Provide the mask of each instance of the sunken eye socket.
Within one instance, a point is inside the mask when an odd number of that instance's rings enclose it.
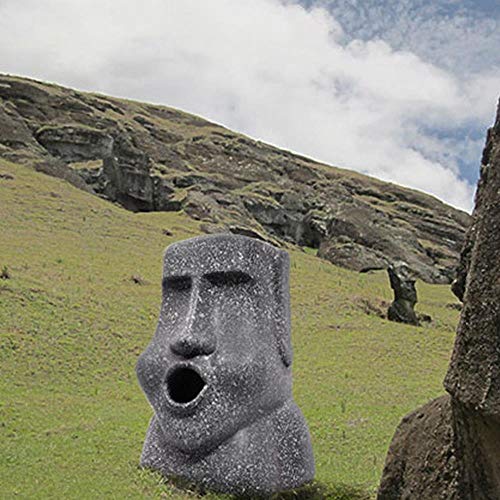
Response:
[[[179,291],[190,290],[192,283],[192,279],[187,276],[175,276],[173,277],[165,278],[163,282],[163,286],[165,290],[174,290]]]
[[[226,272],[216,272],[205,275],[205,278],[213,285],[219,287],[229,287],[246,284],[253,281],[251,276],[246,273],[239,271],[230,271]]]
[[[232,287],[245,284],[253,281],[252,277],[246,273],[239,271],[230,271],[226,272],[222,271],[223,272],[217,272],[206,274],[204,277],[209,283],[217,287]],[[185,291],[191,289],[192,283],[192,278],[188,276],[173,276],[164,279],[163,284],[164,290]]]

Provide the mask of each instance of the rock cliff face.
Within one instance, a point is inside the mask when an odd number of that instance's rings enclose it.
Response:
[[[194,116],[174,109],[79,92],[25,79],[0,75],[0,156],[29,164],[81,186],[81,179],[98,194],[135,211],[183,210],[189,215],[204,222],[202,227],[208,232],[228,231],[262,238],[278,244],[285,242],[316,248],[319,256],[339,265],[360,271],[386,267],[396,260],[405,260],[419,277],[429,282],[446,283],[453,279],[469,216],[427,195],[346,170],[328,166],[254,140]]]
[[[445,381],[445,387],[449,394],[432,402],[403,419],[390,447],[379,492],[379,500],[393,500],[411,498],[446,498],[464,500],[492,500],[500,498],[500,107],[496,122],[489,132],[483,159],[472,224],[468,232],[461,262],[459,278],[463,284],[463,307],[451,362]]]

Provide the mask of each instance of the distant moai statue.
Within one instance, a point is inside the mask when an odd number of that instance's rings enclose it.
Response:
[[[394,299],[388,310],[388,320],[415,325],[419,325],[419,321],[414,308],[417,301],[417,294],[415,284],[416,280],[408,265],[404,262],[397,262],[388,267],[388,273],[391,287],[394,292]]]
[[[163,298],[158,325],[153,339],[136,364],[138,379],[154,411],[144,445],[140,463],[169,477],[179,477],[203,487],[232,494],[261,495],[295,488],[313,479],[314,461],[309,433],[304,417],[292,398],[289,278],[289,258],[287,253],[263,242],[243,236],[213,235],[186,240],[167,247],[164,259]]]

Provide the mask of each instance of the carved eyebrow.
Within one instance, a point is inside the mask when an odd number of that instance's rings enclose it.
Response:
[[[168,276],[164,278],[162,283],[163,289],[179,290],[179,291],[186,290],[190,289],[192,284],[192,277],[185,275],[175,275],[171,276]]]
[[[235,286],[245,284],[254,280],[249,274],[241,271],[222,271],[220,272],[214,272],[203,275],[211,284],[217,286],[221,287],[226,286]]]

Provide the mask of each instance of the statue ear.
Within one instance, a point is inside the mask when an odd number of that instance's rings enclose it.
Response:
[[[290,260],[287,252],[279,250],[274,262],[273,283],[275,302],[276,305],[274,313],[274,332],[280,355],[285,366],[291,366],[293,355],[291,343],[291,326],[290,303],[289,275],[290,269]]]

